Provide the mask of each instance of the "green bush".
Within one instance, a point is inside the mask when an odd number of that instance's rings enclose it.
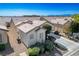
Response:
[[[44,45],[46,44],[42,43],[38,43],[40,42],[36,43],[36,46],[40,48],[40,53],[44,53],[45,49]]]
[[[46,40],[45,46],[45,50],[48,51],[52,51],[54,47],[53,42],[49,40]]]
[[[40,53],[44,53],[45,52],[45,48],[44,45],[42,45],[38,48],[40,48]]]
[[[31,48],[36,47],[40,48],[40,53],[43,53],[45,51],[44,44],[45,43],[41,43],[37,42],[37,43],[31,46]]]
[[[75,33],[79,32],[79,23],[77,23],[73,21],[72,21],[70,25],[70,32],[74,33],[75,31]]]
[[[0,51],[6,50],[5,49],[5,44],[0,44]]]
[[[29,48],[28,50],[29,56],[35,56],[39,55],[40,49],[41,48],[35,47],[33,48]]]
[[[32,47],[30,48],[36,47],[40,47],[41,43],[37,42],[37,43],[29,47]]]

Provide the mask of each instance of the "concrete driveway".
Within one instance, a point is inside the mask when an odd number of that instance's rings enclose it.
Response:
[[[66,49],[67,47],[68,52],[67,52],[62,56],[79,56],[79,43],[75,42],[61,36],[56,35],[52,33],[50,33],[49,36],[51,36],[55,38],[56,38],[55,43],[63,45]]]
[[[72,41],[64,37],[56,35],[52,33],[50,33],[50,36],[54,36],[52,37],[56,38],[55,43],[60,44],[67,48],[67,50],[70,50],[68,51],[73,50],[76,48],[79,48],[79,43]]]
[[[63,37],[61,37],[55,41],[55,43],[59,43],[65,47],[69,50],[72,50],[79,47],[79,44],[75,42],[70,40]]]

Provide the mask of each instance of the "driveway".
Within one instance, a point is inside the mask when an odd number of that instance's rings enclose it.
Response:
[[[54,42],[59,43],[61,44],[69,50],[72,50],[78,47],[79,47],[79,44],[73,41],[67,39],[63,37],[61,37]]]
[[[75,50],[73,49],[79,48],[79,43],[72,41],[61,36],[56,35],[52,33],[49,35],[52,36],[55,38],[56,38],[55,43],[60,44],[67,48],[67,50],[71,51],[69,50]]]

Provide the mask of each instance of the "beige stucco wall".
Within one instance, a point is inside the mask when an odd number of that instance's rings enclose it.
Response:
[[[15,25],[13,21],[11,21],[9,29],[9,33],[13,35],[10,35],[15,39],[19,38],[18,37],[17,27]]]
[[[72,21],[68,22],[64,25],[63,30],[64,33],[68,33],[69,31],[69,29],[71,22]]]
[[[0,42],[0,44],[5,44],[9,41],[6,40],[8,40],[7,36],[7,32],[3,30],[0,30],[0,34],[2,35],[2,42]]]
[[[68,22],[63,25],[60,25],[52,24],[48,22],[45,24],[48,24],[52,26],[52,31],[59,31],[60,33],[67,32],[70,25],[71,21]]]

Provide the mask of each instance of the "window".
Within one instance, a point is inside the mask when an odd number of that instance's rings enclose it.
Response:
[[[2,35],[0,33],[0,42],[2,42]]]
[[[43,33],[40,33],[40,39],[43,39]]]
[[[40,37],[42,44],[44,42],[43,35],[43,33],[40,33]]]
[[[32,33],[30,36],[30,39],[34,39],[34,35]]]

